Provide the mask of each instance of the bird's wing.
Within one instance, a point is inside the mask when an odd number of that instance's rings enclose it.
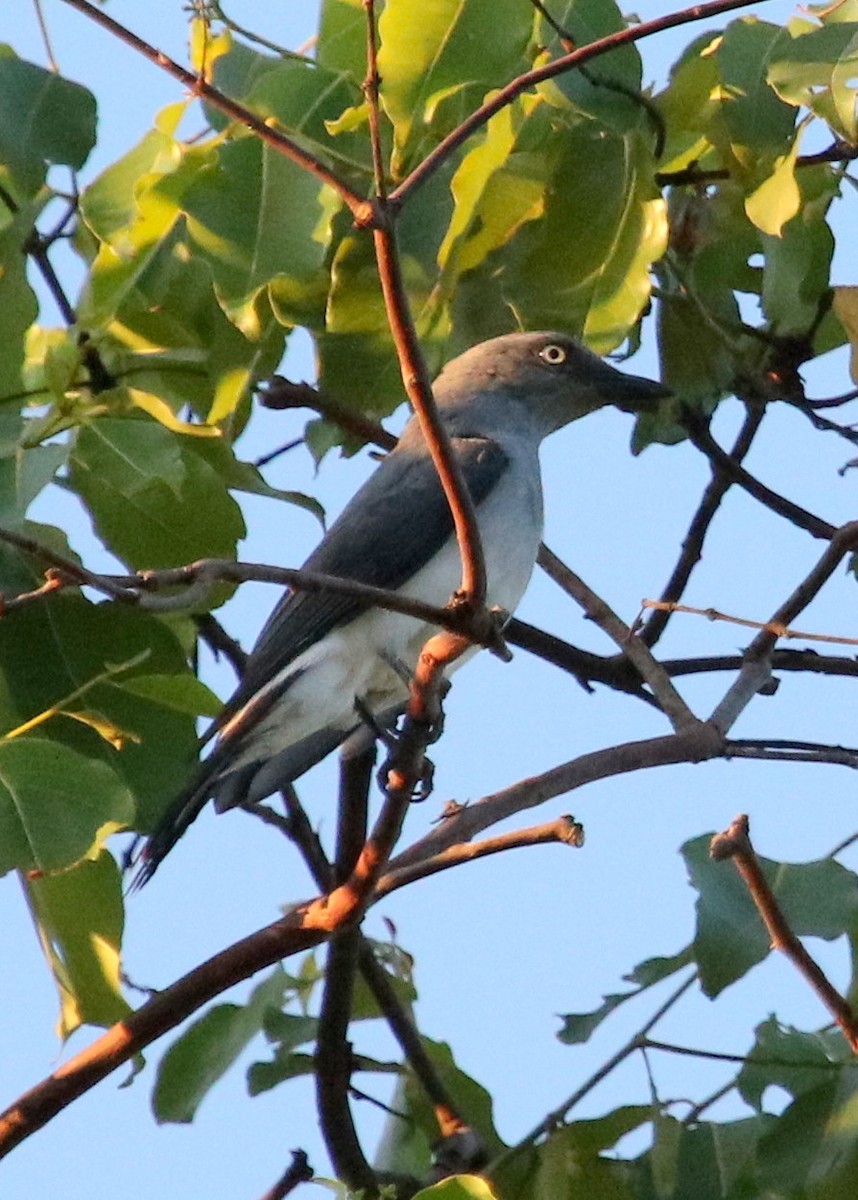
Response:
[[[394,450],[358,492],[304,566],[308,569],[396,590],[431,560],[453,534],[453,518],[428,452],[410,449],[399,457]],[[266,624],[249,659],[243,681],[212,728],[214,732],[247,704],[238,727],[230,730],[201,764],[193,780],[173,801],[144,848],[133,887],[146,883],[229,771],[229,764],[277,698],[278,688],[264,697],[258,694],[307,648],[371,607],[365,600],[340,594],[295,591],[282,598]],[[509,460],[501,445],[485,437],[458,437],[452,440],[454,452],[475,506],[485,500],[503,476]],[[332,751],[342,739],[342,731],[321,730],[305,740],[302,771]],[[234,780],[233,791],[246,783],[244,775]],[[245,771],[249,779],[259,766],[251,763]]]
[[[396,591],[431,560],[453,534],[453,519],[431,459],[425,449],[418,454],[410,450],[399,459],[395,450],[362,487],[303,566],[307,569]],[[372,605],[359,598],[336,593],[297,591],[288,593],[274,609],[251,654],[240,686],[226,706],[226,720],[302,653],[337,627],[348,623]],[[498,443],[483,437],[461,437],[453,439],[454,452],[475,506],[479,505],[496,486],[508,465],[507,455]]]

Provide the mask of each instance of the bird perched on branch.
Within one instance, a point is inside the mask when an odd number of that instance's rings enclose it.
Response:
[[[339,746],[370,712],[383,725],[402,712],[409,692],[407,682],[422,646],[438,627],[342,593],[289,590],[272,612],[249,657],[243,679],[212,728],[216,743],[189,786],[177,797],[143,851],[139,880],[145,882],[211,797],[219,812],[246,801],[257,801],[288,784]],[[475,508],[486,565],[487,603],[512,613],[524,593],[534,565],[542,534],[542,493],[538,451],[544,437],[605,404],[632,411],[650,408],[667,391],[658,383],[621,373],[563,333],[513,333],[481,343],[447,364],[432,387],[437,407]],[[357,493],[303,566],[307,570],[370,584],[439,606],[444,606],[461,583],[461,563],[452,516],[416,416],[411,418],[396,446]]]

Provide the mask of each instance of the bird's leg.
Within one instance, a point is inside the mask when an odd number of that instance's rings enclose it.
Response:
[[[387,758],[376,775],[380,789],[386,790],[390,773],[397,769],[399,756],[404,752],[406,757],[410,757],[409,749],[403,746],[402,730],[389,731],[385,740],[388,750]],[[439,699],[437,713],[429,728],[423,728],[421,740],[425,747],[438,741],[442,734],[444,725],[444,714],[441,701],[448,691],[451,685],[445,678]],[[412,802],[422,802],[429,798],[433,790],[435,766],[424,753],[421,775],[412,796]],[[405,719],[414,721],[413,717]]]
[[[396,736],[394,730],[389,726],[380,721],[376,715],[371,709],[364,698],[356,695],[354,701],[354,708],[365,728],[390,751],[396,743]]]

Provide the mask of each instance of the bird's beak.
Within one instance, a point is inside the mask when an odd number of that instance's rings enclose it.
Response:
[[[631,413],[650,412],[656,409],[659,401],[672,395],[671,390],[662,383],[645,378],[617,372],[615,380],[612,384],[610,402],[623,411]]]

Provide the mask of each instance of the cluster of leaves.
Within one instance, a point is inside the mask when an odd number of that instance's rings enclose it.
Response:
[[[656,96],[643,95],[641,53],[628,43],[576,70],[526,88],[419,179],[411,175],[494,90],[564,52],[627,28],[614,0],[569,0],[551,14],[565,35],[521,0],[434,4],[416,19],[410,0],[387,0],[379,24],[383,148],[392,187],[404,195],[397,236],[408,295],[430,366],[479,340],[518,326],[570,328],[600,353],[638,344],[646,320],[655,322],[664,377],[682,403],[709,412],[728,392],[773,399],[801,362],[846,340],[828,304],[833,239],[826,219],[858,140],[853,81],[858,60],[858,23],[850,3],[793,19],[786,28],[742,17],[695,37]],[[162,110],[141,142],[72,197],[56,180],[84,168],[96,138],[95,98],[84,88],[2,49],[0,55],[0,525],[74,561],[64,530],[27,520],[29,505],[53,483],[84,507],[107,551],[131,571],[234,555],[245,526],[234,492],[315,507],[309,498],[275,489],[239,454],[254,387],[277,367],[294,327],[313,334],[323,389],[363,414],[385,416],[401,401],[401,387],[369,231],[357,229],[342,195],[217,110],[189,97]],[[108,1024],[126,1012],[119,971],[122,910],[120,875],[104,841],[119,828],[151,829],[173,789],[177,766],[195,755],[195,717],[214,714],[217,702],[192,673],[196,625],[188,615],[153,615],[63,591],[0,621],[0,867],[22,870],[63,1003],[60,1027],[64,1037],[81,1023]],[[262,52],[205,20],[192,22],[192,66],[223,92],[296,140],[360,195],[371,195],[373,171],[365,93],[365,18],[361,0],[325,0],[313,59]],[[734,1127],[685,1126],[659,1115],[654,1152],[637,1164],[607,1162],[602,1153],[654,1114],[636,1109],[563,1129],[510,1166],[509,1194],[558,1195],[552,1181],[574,1161],[587,1195],[689,1195],[686,1162],[711,1164],[694,1195],[745,1196],[750,1180],[784,1196],[799,1176],[776,1175],[776,1132],[764,1113]],[[212,1048],[205,1080],[175,1083],[165,1060],[157,1101],[162,1117],[187,1119],[202,1091],[260,1027],[279,1043],[274,1064],[253,1077],[266,1087],[296,1073],[294,1050],[313,1039],[312,1019],[287,1010],[302,988],[279,973],[264,982],[245,1009],[216,1009],[187,1035]],[[760,1043],[771,1061],[801,1061],[784,1085],[819,1142],[805,1141],[806,1179],[821,1171],[814,1156],[830,1154],[855,1172],[855,1141],[845,1120],[837,1126],[849,1149],[826,1141],[825,1117],[848,1109],[852,1083],[833,1043],[766,1026]],[[52,245],[33,231],[51,224],[70,237],[86,276],[67,328],[45,327],[24,261],[46,268]],[[728,928],[707,926],[703,914],[693,954],[706,990],[713,995],[765,953],[758,947],[738,971]],[[0,586],[8,596],[39,587],[45,562],[2,544]],[[634,446],[681,437],[673,408],[639,422]],[[313,420],[305,438],[316,456],[349,439],[337,426]],[[799,151],[821,132],[843,153],[803,160]],[[741,1088],[755,1106],[778,1070]],[[426,1133],[419,1149],[391,1151],[390,1161],[426,1159]]]

